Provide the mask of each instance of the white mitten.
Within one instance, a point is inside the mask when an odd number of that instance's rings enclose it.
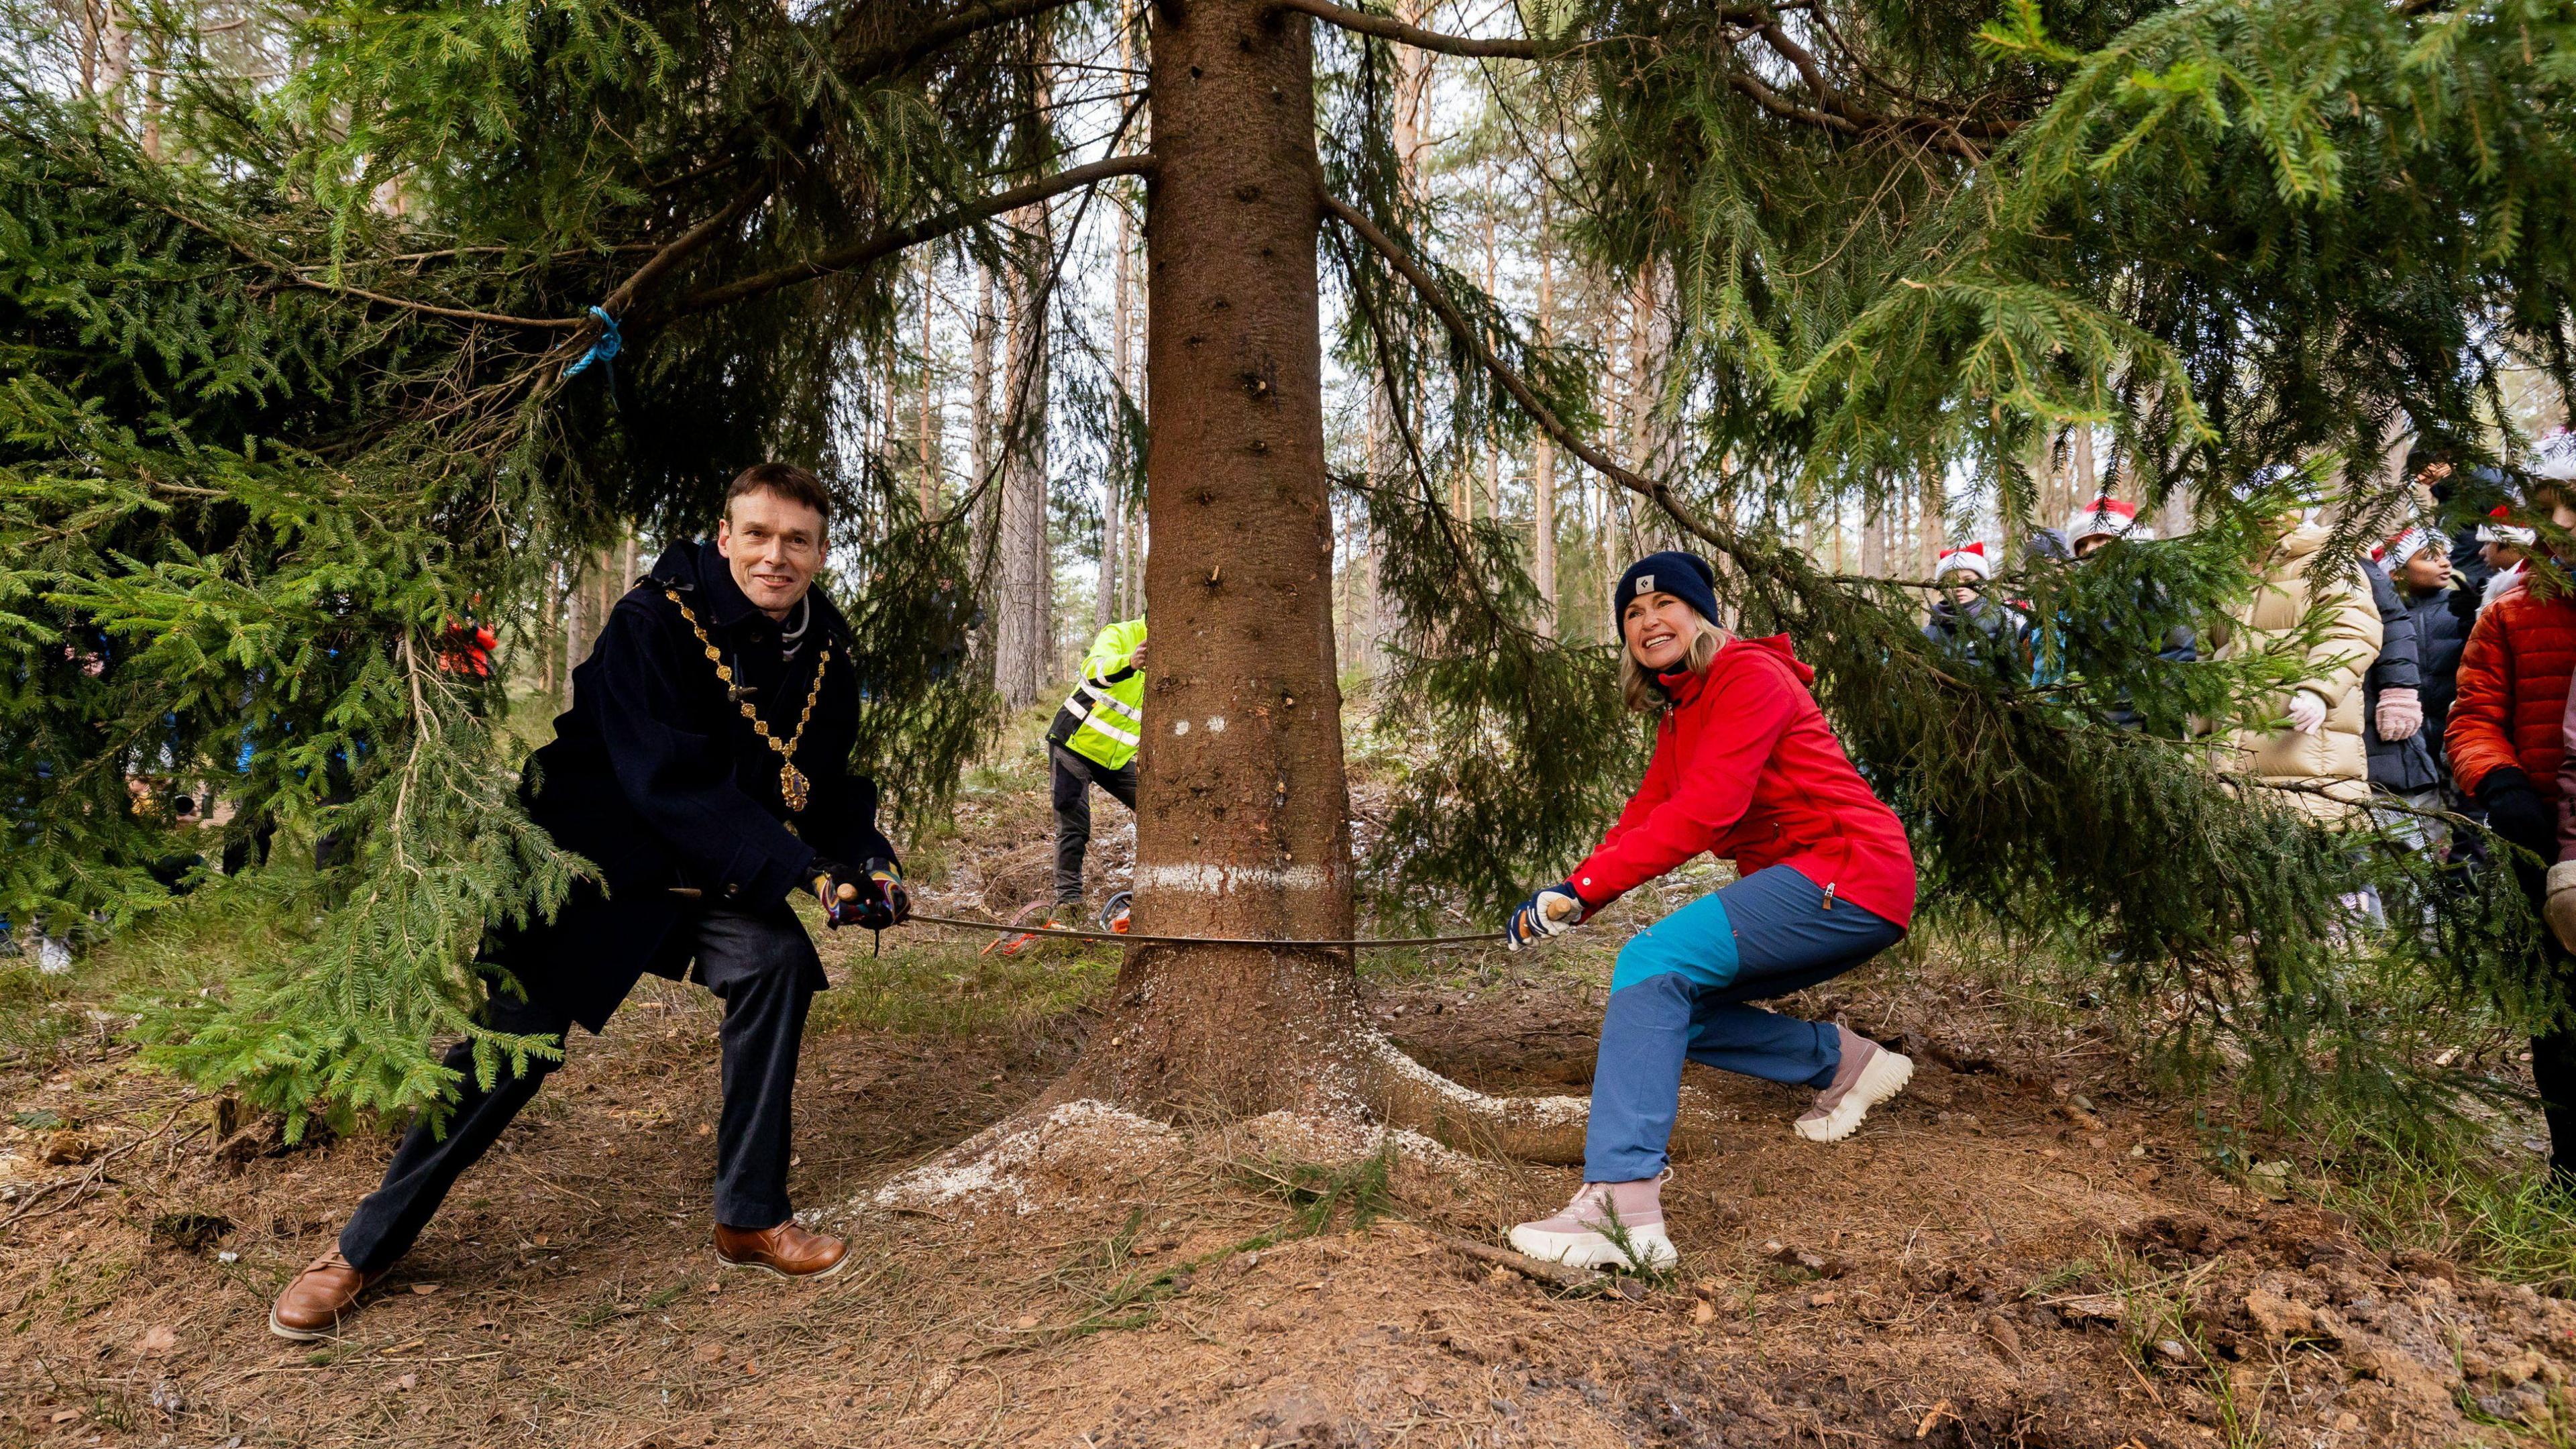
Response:
[[[2302,689],[2294,693],[2288,705],[2287,713],[2291,729],[2297,733],[2314,734],[2322,727],[2329,709],[2323,697],[2311,691]]]

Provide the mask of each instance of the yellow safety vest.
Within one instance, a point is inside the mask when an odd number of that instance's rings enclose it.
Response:
[[[1082,678],[1062,706],[1057,734],[1068,718],[1076,726],[1060,741],[1066,748],[1109,769],[1120,769],[1134,759],[1141,741],[1144,672],[1129,668],[1129,659],[1148,636],[1144,619],[1116,622],[1099,632],[1082,663]]]

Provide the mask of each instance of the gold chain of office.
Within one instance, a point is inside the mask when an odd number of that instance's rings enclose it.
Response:
[[[783,803],[791,813],[801,813],[810,801],[811,780],[794,764],[794,756],[816,706],[831,656],[829,642],[822,645],[807,698],[793,734],[783,742],[776,738],[740,688],[736,686],[733,673],[679,592],[666,588],[665,595],[674,603],[695,634],[743,717],[749,722],[759,737],[780,757],[780,785]]]

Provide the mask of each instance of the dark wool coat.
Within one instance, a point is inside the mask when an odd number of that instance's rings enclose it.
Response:
[[[781,660],[781,630],[739,590],[712,542],[675,544],[615,607],[589,658],[573,671],[573,706],[555,721],[556,739],[532,755],[521,782],[521,800],[560,846],[588,858],[601,878],[580,882],[553,921],[497,930],[486,943],[486,959],[512,972],[531,995],[597,1032],[644,971],[678,979],[689,965],[677,927],[688,914],[718,904],[752,913],[776,907],[809,885],[822,858],[853,867],[895,854],[876,824],[876,786],[847,768],[857,729],[859,671],[847,623],[819,589],[808,592],[812,613],[794,661]],[[833,656],[794,762],[813,783],[805,810],[790,813],[782,798],[779,758],[741,715],[666,588],[685,600],[778,740],[794,735],[824,645]],[[807,967],[808,985],[824,988],[819,961]]]

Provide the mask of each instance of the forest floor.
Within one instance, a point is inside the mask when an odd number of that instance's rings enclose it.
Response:
[[[1788,1130],[1803,1094],[1693,1069],[1667,1210],[1685,1261],[1670,1277],[1544,1284],[1493,1257],[1504,1226],[1559,1206],[1578,1174],[1322,1136],[1293,1122],[1167,1129],[1108,1114],[1064,1113],[967,1182],[902,1175],[1029,1102],[1071,1061],[1115,963],[1108,951],[979,956],[981,941],[925,931],[826,938],[835,990],[819,999],[803,1057],[794,1189],[808,1216],[851,1235],[852,1267],[820,1286],[719,1273],[708,1244],[718,1009],[702,990],[648,980],[600,1039],[576,1039],[568,1063],[336,1341],[296,1346],[266,1333],[267,1302],[377,1179],[390,1147],[378,1134],[296,1147],[136,1063],[110,998],[0,962],[17,1047],[0,1067],[0,1445],[736,1445],[1363,1446],[1706,1444],[2139,1446],[2571,1443],[2576,1307],[2440,1251],[2409,1250],[2320,1206],[2350,1197],[2238,1139],[2215,1149],[2204,1104],[2151,1092],[2106,1029],[2003,991],[1937,947],[1906,952],[1796,1002],[1917,1054],[1917,1085],[1839,1146],[1810,1145]],[[1647,899],[1547,950],[1371,961],[1364,975],[1386,1029],[1427,1063],[1491,1093],[1582,1090],[1612,948],[1658,906]],[[952,840],[919,860],[932,910],[1006,914],[1044,889],[1048,816],[1032,770],[969,790]],[[1124,877],[1132,831],[1111,807],[1094,858],[1106,886]]]

